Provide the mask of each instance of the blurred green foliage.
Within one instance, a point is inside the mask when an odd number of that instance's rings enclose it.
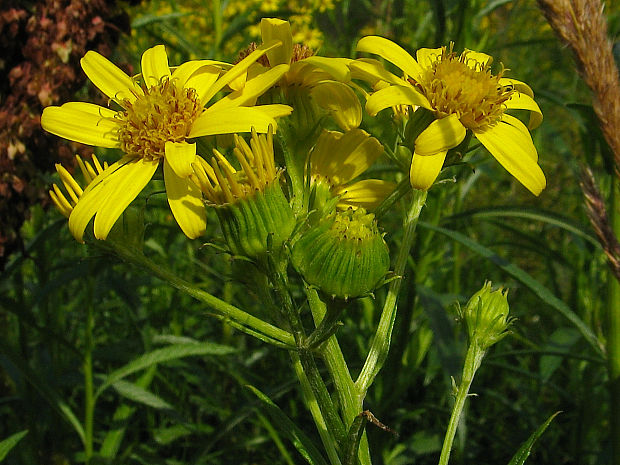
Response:
[[[578,182],[580,165],[591,164],[605,188],[608,181],[600,143],[590,131],[592,115],[572,104],[589,104],[589,93],[575,71],[569,53],[557,41],[533,1],[520,0],[268,1],[150,1],[130,8],[134,31],[119,46],[116,61],[136,65],[142,50],[157,43],[167,44],[171,65],[196,56],[231,60],[257,36],[259,18],[275,16],[290,20],[299,34],[294,39],[308,43],[328,56],[349,56],[361,35],[377,34],[392,38],[409,50],[455,42],[455,50],[469,48],[490,54],[509,69],[507,75],[529,83],[546,119],[533,135],[549,187],[535,199],[481,149],[475,149],[465,163],[444,170],[445,186],[430,191],[401,299],[390,355],[365,404],[381,422],[399,433],[397,438],[369,424],[368,433],[375,464],[436,464],[452,402],[451,377],[459,375],[466,334],[455,320],[454,301],[464,301],[488,279],[508,287],[514,333],[491,351],[477,375],[451,460],[455,464],[506,464],[520,445],[555,411],[562,411],[538,443],[531,464],[608,464],[606,371],[603,359],[561,314],[497,264],[502,261],[519,267],[556,296],[600,338],[604,337],[601,310],[607,272],[604,257],[588,226]],[[173,358],[130,375],[97,398],[94,420],[95,463],[126,464],[295,464],[303,461],[247,385],[266,393],[311,438],[317,437],[312,421],[302,405],[287,354],[239,333],[189,297],[150,276],[73,241],[60,215],[36,208],[23,233],[31,239],[25,251],[12,257],[0,280],[0,439],[27,429],[28,433],[6,457],[6,464],[70,464],[83,462],[79,429],[84,407],[84,355],[89,343],[86,331],[90,311],[93,317],[93,363],[95,387],[117,369],[153,350],[185,344],[215,343],[231,350]],[[213,245],[187,241],[173,224],[163,195],[154,194],[136,201],[136,208],[145,210],[145,251],[152,259],[217,296],[260,315],[265,309],[252,289],[243,285],[243,266],[232,262]],[[352,301],[338,335],[351,369],[359,369],[379,317],[379,306],[369,298]],[[442,234],[432,225],[455,230],[496,254],[494,261]],[[620,5],[608,4],[606,9],[612,38],[620,33]],[[386,215],[380,224],[393,241],[399,241],[400,227],[395,216]],[[367,122],[370,131],[379,135],[387,124],[381,118]],[[206,238],[218,237],[216,217],[211,214]],[[388,170],[387,164],[378,164],[374,171]],[[377,291],[376,300],[382,302],[384,290]]]

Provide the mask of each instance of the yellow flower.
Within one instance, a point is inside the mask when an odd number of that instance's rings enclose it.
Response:
[[[347,130],[359,126],[362,118],[362,111],[359,100],[353,91],[345,82],[350,81],[350,71],[347,64],[352,60],[345,58],[332,58],[316,56],[311,48],[305,44],[294,43],[290,22],[274,18],[262,18],[260,25],[262,42],[277,40],[283,43],[282,47],[267,51],[266,56],[252,65],[248,72],[248,77],[263,73],[271,68],[284,65],[291,65],[288,70],[277,83],[283,90],[287,103],[293,103],[295,110],[292,117],[298,119],[297,126],[315,127],[314,104],[327,111],[342,130]],[[238,89],[243,89],[243,80],[232,83]],[[254,44],[249,50],[253,50]],[[311,97],[312,103],[308,102]]]
[[[310,155],[310,182],[320,203],[328,196],[338,197],[338,208],[342,209],[362,207],[372,209],[379,205],[387,195],[395,189],[395,183],[376,179],[366,179],[351,183],[356,178],[370,167],[384,151],[383,147],[379,141],[361,129],[353,129],[343,134],[339,132],[324,130],[318,139],[316,145]]]
[[[55,166],[67,194],[67,197],[56,184],[53,184],[53,189],[49,191],[50,197],[57,208],[65,217],[69,218],[76,204],[83,193],[83,189],[80,185],[66,169],[60,164],[56,164]],[[92,166],[88,161],[84,162],[77,154],[76,159],[81,172],[84,178],[87,187],[94,179],[108,167],[107,162],[102,166],[95,155],[92,156]]]
[[[542,113],[533,98],[533,91],[523,82],[503,77],[503,71],[494,76],[490,70],[492,58],[486,54],[468,50],[458,55],[449,48],[428,49],[424,48],[417,51],[416,60],[398,45],[382,37],[368,36],[358,41],[357,50],[377,54],[403,70],[404,77],[400,78],[387,71],[375,60],[358,60],[350,65],[356,76],[366,78],[374,84],[378,83],[385,86],[368,97],[366,108],[373,115],[385,108],[401,105],[426,108],[434,113],[435,119],[416,139],[410,174],[412,187],[426,190],[432,185],[441,170],[448,150],[459,145],[469,130],[501,165],[535,195],[539,195],[546,185],[546,179],[538,164],[538,156],[527,127],[521,121],[504,111],[513,109],[530,110],[529,130],[537,127],[542,120]]]
[[[81,242],[86,227],[94,215],[94,236],[99,239],[105,239],[117,219],[151,179],[158,167],[162,164],[167,197],[172,213],[184,233],[191,238],[196,238],[205,230],[206,219],[200,191],[189,178],[196,158],[196,144],[187,140],[203,136],[249,131],[252,126],[261,132],[266,132],[269,125],[275,124],[274,118],[290,113],[291,108],[281,105],[268,105],[253,108],[242,106],[251,103],[289,68],[285,65],[248,81],[242,94],[228,94],[214,103],[210,101],[226,86],[245,72],[249,66],[267,51],[280,45],[274,41],[261,47],[234,66],[207,60],[187,62],[173,69],[169,68],[167,55],[163,44],[149,49],[142,55],[141,70],[142,86],[107,59],[91,50],[80,60],[83,70],[96,87],[122,108],[117,111],[89,103],[71,102],[58,107],[49,107],[44,110],[41,120],[42,127],[53,134],[85,144],[110,148],[120,148],[125,154],[121,159],[104,170],[89,185],[69,216],[69,227],[74,237]],[[229,68],[223,75],[222,68]]]

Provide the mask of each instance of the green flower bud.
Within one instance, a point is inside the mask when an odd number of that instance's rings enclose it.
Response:
[[[295,226],[296,221],[292,210],[282,191],[279,181],[279,171],[274,163],[273,131],[270,127],[268,133],[259,135],[253,130],[249,144],[237,135],[233,136],[235,146],[233,153],[242,169],[237,169],[218,151],[214,149],[214,157],[209,162],[197,156],[198,162],[193,165],[194,173],[193,179],[205,195],[209,204],[214,206],[226,240],[232,253],[254,259],[261,257],[269,250],[277,251],[290,236]]]
[[[257,258],[265,254],[269,249],[276,250],[289,238],[295,225],[295,218],[292,210],[279,184],[275,182],[265,187],[264,191],[257,191],[253,196],[241,199],[236,202],[216,207],[216,211],[225,238],[231,251],[236,255]]]
[[[329,295],[346,298],[359,296],[372,291],[388,271],[390,262],[387,245],[378,230],[373,213],[368,215],[362,207],[355,211],[351,209],[331,215],[305,232],[295,244],[292,251],[292,263],[308,283],[313,285]]]
[[[473,295],[464,309],[459,307],[459,316],[464,322],[467,329],[469,342],[470,345],[474,344],[479,348],[485,351],[494,344],[509,334],[508,329],[513,320],[509,316],[509,306],[507,300],[507,289],[505,292],[502,288],[492,291],[492,283],[487,281],[480,290]]]

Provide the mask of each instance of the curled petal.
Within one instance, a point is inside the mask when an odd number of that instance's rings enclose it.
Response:
[[[531,111],[529,123],[528,125],[529,129],[534,129],[539,126],[542,121],[543,117],[542,113],[538,105],[534,100],[534,99],[525,93],[515,92],[511,96],[505,103],[507,109],[523,109]]]
[[[333,194],[340,195],[339,202],[337,206],[342,209],[350,207],[362,207],[366,209],[375,209],[388,195],[394,191],[396,184],[392,182],[375,179],[366,179],[354,183],[348,186],[336,189]]]
[[[277,65],[284,64],[289,65],[292,57],[293,51],[292,34],[289,22],[275,18],[262,18],[260,25],[262,42],[267,42],[275,40],[280,41],[282,45],[272,49],[267,52],[269,63],[272,67]]]
[[[374,88],[379,82],[383,82],[398,85],[404,85],[406,81],[403,79],[386,70],[378,60],[366,58],[360,58],[348,63],[351,70],[351,78],[360,79],[370,83]]]
[[[410,182],[412,187],[421,190],[428,190],[433,184],[440,172],[446,157],[447,150],[431,155],[421,155],[414,153],[410,169]]]
[[[445,151],[457,146],[465,138],[466,130],[455,113],[444,118],[433,121],[418,137],[415,142],[415,150],[416,154],[423,156]]]
[[[336,185],[347,183],[358,176],[369,168],[383,152],[383,147],[379,141],[361,129],[354,129],[343,134],[332,131],[323,131],[311,156],[312,174],[319,174],[328,178]]]
[[[345,84],[335,81],[326,81],[315,86],[311,91],[311,95],[315,102],[322,108],[330,112],[334,120],[342,130],[348,130],[356,128],[360,125],[362,118],[362,109],[358,98],[351,88]]]

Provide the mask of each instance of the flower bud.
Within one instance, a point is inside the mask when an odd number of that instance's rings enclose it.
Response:
[[[502,288],[492,291],[492,283],[487,281],[480,290],[473,295],[465,307],[459,309],[459,316],[464,322],[468,333],[469,345],[474,344],[482,350],[486,350],[491,346],[509,334],[508,329],[513,320],[508,316],[509,312],[509,306],[507,300],[507,289],[505,292]]]
[[[292,252],[292,263],[308,283],[313,285],[329,295],[346,298],[359,296],[371,292],[388,271],[390,262],[388,248],[379,231],[373,214],[367,214],[363,207],[356,210],[350,209],[343,212],[334,213],[304,233],[294,246]]]
[[[295,220],[293,212],[278,182],[269,185],[262,191],[255,192],[253,196],[240,199],[235,203],[223,205],[216,208],[216,212],[225,238],[232,253],[236,255],[257,258],[265,254],[269,249],[276,250],[289,238],[295,225]]]

